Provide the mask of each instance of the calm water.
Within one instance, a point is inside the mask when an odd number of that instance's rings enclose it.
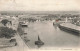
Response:
[[[29,40],[28,44],[30,47],[31,48],[37,48],[36,44],[35,46],[35,41],[37,41],[38,37],[39,34],[41,40],[45,43],[42,47],[41,45],[41,48],[50,47],[78,47],[79,45],[79,37],[66,32],[62,31],[57,27],[53,26],[53,25],[52,21],[45,21],[43,22],[39,22],[29,23],[29,27],[24,29],[27,31],[27,34],[28,32],[27,36],[30,41]]]

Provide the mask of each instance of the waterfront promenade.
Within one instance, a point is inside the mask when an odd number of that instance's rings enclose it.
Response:
[[[21,38],[19,35],[20,34],[16,34],[15,38],[17,42],[18,45],[13,47],[9,47],[1,49],[0,50],[1,51],[25,51],[29,49],[27,45],[25,43]]]

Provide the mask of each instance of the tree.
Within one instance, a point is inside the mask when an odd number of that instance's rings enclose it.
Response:
[[[11,28],[5,27],[0,27],[0,37],[4,38],[2,37],[9,38],[10,38],[14,36],[16,32],[16,31]]]
[[[8,22],[10,21],[6,19],[5,20],[4,18],[1,22],[5,27],[7,23]]]

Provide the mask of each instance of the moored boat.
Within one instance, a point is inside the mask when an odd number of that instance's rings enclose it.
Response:
[[[28,22],[24,22],[26,23],[21,24],[22,27],[28,27]]]
[[[41,41],[39,35],[38,37],[38,41],[35,41],[35,45],[44,45],[44,42]]]

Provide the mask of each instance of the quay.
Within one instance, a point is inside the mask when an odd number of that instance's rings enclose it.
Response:
[[[59,25],[59,28],[64,31],[69,32],[76,35],[80,35],[80,26],[75,25],[71,23],[63,23]]]

